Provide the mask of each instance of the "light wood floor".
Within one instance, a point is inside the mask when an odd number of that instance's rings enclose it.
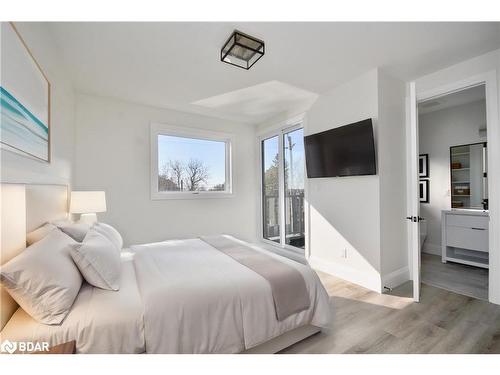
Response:
[[[414,303],[411,298],[411,282],[395,289],[389,294],[382,295],[326,274],[318,273],[331,298],[333,322],[333,327],[330,333],[321,332],[286,349],[280,353],[500,353],[500,306],[484,301],[422,284],[421,303]]]
[[[440,256],[433,255],[422,253],[421,272],[422,282],[461,294],[485,300],[488,300],[488,269],[464,265],[452,262],[442,263]]]

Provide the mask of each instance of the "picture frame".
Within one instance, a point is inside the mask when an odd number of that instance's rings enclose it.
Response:
[[[2,137],[0,141],[1,148],[17,154],[47,163],[51,162],[50,128],[51,84],[13,22],[2,22],[1,27],[1,33],[2,53],[1,57],[2,73],[2,81],[0,85],[0,124]]]
[[[428,178],[429,176],[429,155],[427,154],[420,154],[419,157],[419,163],[418,168],[419,178]]]
[[[430,201],[429,196],[430,186],[430,181],[428,180],[420,180],[419,183],[419,202],[422,203],[429,203]]]

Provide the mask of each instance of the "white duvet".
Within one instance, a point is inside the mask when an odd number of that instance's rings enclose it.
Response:
[[[122,253],[122,271],[119,291],[104,290],[84,284],[67,318],[59,325],[47,325],[36,322],[20,308],[9,321],[0,334],[0,340],[43,342],[48,341],[50,346],[76,339],[76,348],[79,353],[237,353],[265,342],[290,330],[308,324],[328,328],[330,320],[329,298],[314,271],[308,267],[253,246],[257,251],[262,251],[297,269],[303,275],[310,297],[310,308],[281,321],[277,320],[270,286],[264,278],[199,239],[190,239],[136,246]]]
[[[198,239],[171,241],[131,247],[135,257],[136,276],[144,305],[144,327],[147,353],[237,353],[261,344],[292,329],[309,324],[327,328],[330,321],[329,299],[327,294],[314,271],[308,267],[288,259],[267,253],[297,269],[304,277],[310,298],[310,308],[287,318],[281,322],[277,320],[270,286],[264,278],[206,243]],[[257,247],[252,247],[257,251],[265,251]]]

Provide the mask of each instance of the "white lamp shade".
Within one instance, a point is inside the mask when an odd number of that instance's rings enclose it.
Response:
[[[71,194],[70,209],[70,213],[81,213],[79,214],[90,213],[105,212],[106,208],[105,191],[72,191]]]

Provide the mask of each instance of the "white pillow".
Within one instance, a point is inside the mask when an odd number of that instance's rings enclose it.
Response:
[[[27,233],[26,238],[26,242],[28,246],[29,246],[39,241],[49,234],[51,231],[56,229],[58,228],[54,225],[50,223],[47,223],[42,226],[38,228],[31,232]]]
[[[103,289],[114,290],[119,290],[120,274],[121,269],[120,264],[120,251],[108,238],[93,228],[89,230],[81,244],[74,245],[71,250],[71,255],[78,268],[87,282],[92,285]]]
[[[92,228],[94,229],[103,235],[111,241],[119,251],[121,251],[123,246],[123,241],[122,237],[118,231],[113,227],[111,225],[99,222],[96,222]]]
[[[20,306],[37,321],[47,324],[60,324],[69,312],[82,284],[82,278],[70,255],[71,245],[76,244],[74,240],[59,230],[52,230],[47,236],[27,248],[17,256],[2,266],[0,272],[0,282]]]
[[[52,223],[65,233],[71,237],[78,242],[82,242],[84,238],[89,230],[91,226],[90,224],[83,222],[72,222],[68,220],[62,220],[60,221],[56,221]]]

